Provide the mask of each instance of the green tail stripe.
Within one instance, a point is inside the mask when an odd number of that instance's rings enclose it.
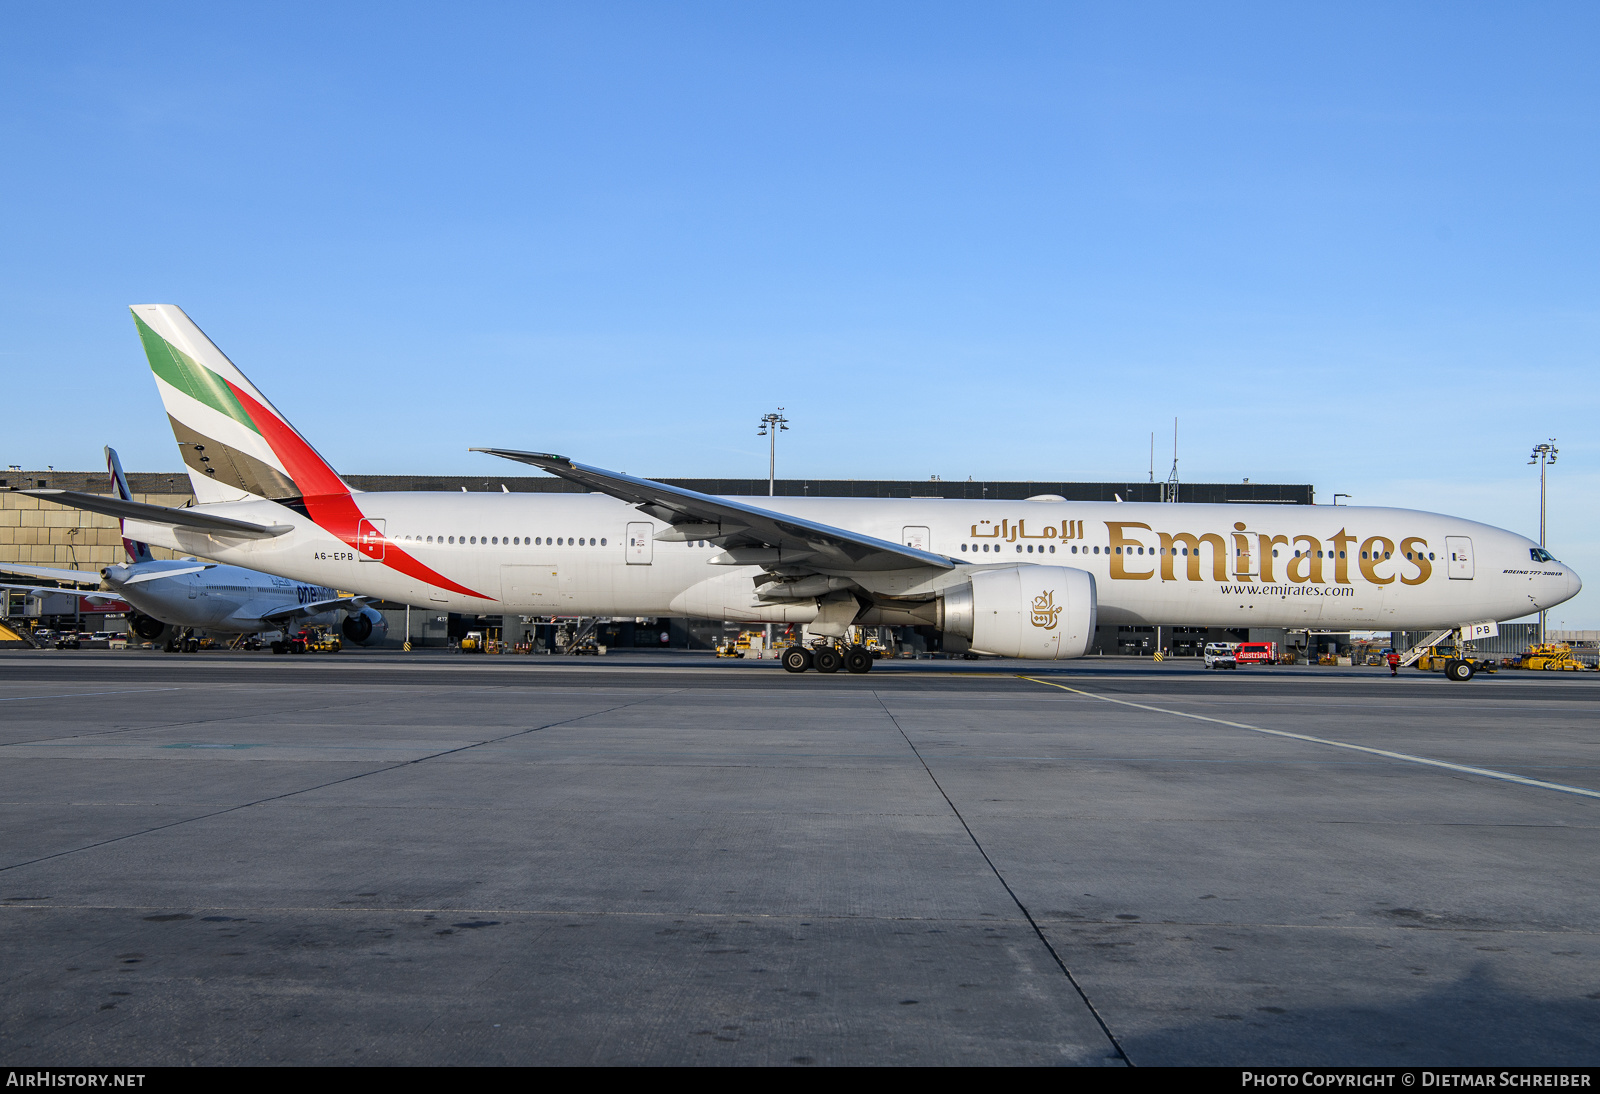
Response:
[[[155,332],[135,313],[137,329],[153,371],[168,384],[258,433],[257,428],[249,415],[222,379],[176,348]]]

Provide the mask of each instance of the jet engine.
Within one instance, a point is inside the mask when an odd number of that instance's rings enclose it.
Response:
[[[966,638],[974,651],[1010,657],[1046,659],[1066,659],[1084,656],[1093,640],[1097,611],[1096,589],[1093,575],[1083,570],[1058,566],[1022,565],[975,572],[969,583],[947,590],[939,601],[938,625],[943,631]]]
[[[364,607],[358,611],[347,614],[341,628],[343,636],[349,641],[358,645],[374,645],[382,642],[387,636],[387,622],[384,616],[374,608]]]
[[[129,620],[129,626],[132,631],[139,639],[155,643],[162,639],[168,630],[168,624],[150,616],[138,613],[131,613]]]

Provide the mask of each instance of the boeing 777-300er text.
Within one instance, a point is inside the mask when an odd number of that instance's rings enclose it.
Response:
[[[129,626],[139,638],[178,649],[196,630],[226,634],[251,634],[309,624],[339,626],[347,640],[363,645],[382,641],[388,630],[383,615],[367,605],[368,598],[253,570],[190,559],[154,561],[147,543],[128,538],[125,519],[123,541],[129,563],[107,567],[98,572],[25,565],[3,565],[0,569],[39,578],[97,586],[74,595],[127,602],[133,609]],[[115,499],[103,496],[102,501],[135,505],[116,452],[108,447],[104,450]],[[62,590],[48,587],[0,583],[0,587],[53,594]],[[285,652],[295,647],[283,642],[274,644],[274,651]]]
[[[351,488],[176,305],[136,305],[131,310],[199,503],[177,510],[44,489],[25,493],[127,518],[128,534],[179,550],[325,586],[448,611],[581,616],[685,616],[740,621],[808,624],[811,635],[837,639],[853,624],[928,625],[965,639],[975,651],[1021,658],[1074,658],[1088,650],[1096,623],[1382,630],[1450,628],[1517,617],[1565,602],[1581,588],[1576,574],[1526,537],[1469,520],[1392,508],[1068,502],[1053,496],[1014,501],[784,497],[753,500],[710,496],[540,453],[483,448],[577,483],[590,493],[359,492]],[[788,649],[785,668],[866,671],[872,660],[862,649]]]

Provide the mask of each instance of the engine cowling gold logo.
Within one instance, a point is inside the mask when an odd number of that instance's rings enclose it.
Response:
[[[1061,607],[1053,603],[1053,590],[1042,593],[1032,599],[1031,622],[1034,627],[1048,630],[1056,628]]]

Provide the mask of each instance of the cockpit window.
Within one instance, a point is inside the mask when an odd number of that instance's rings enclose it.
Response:
[[[1552,562],[1556,561],[1553,555],[1543,548],[1535,547],[1530,549],[1530,556],[1533,562]]]

